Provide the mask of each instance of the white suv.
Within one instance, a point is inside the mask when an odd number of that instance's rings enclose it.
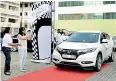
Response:
[[[106,60],[108,60],[112,62],[113,62],[114,58],[114,52],[113,54],[114,48],[114,44],[112,40],[111,40],[109,35],[107,33],[100,31],[79,31],[75,33],[70,36],[67,40],[56,47],[53,53],[52,59],[54,64],[58,67],[60,67],[66,65],[73,66],[90,67],[95,67],[93,68],[97,71],[100,71],[102,63]]]

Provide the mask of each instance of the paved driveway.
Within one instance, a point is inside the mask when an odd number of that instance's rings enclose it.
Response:
[[[12,56],[11,67],[12,72],[11,76],[7,76],[3,74],[4,62],[4,56],[2,52],[1,55],[1,77],[2,81],[4,81],[10,78],[15,77],[19,75],[20,75],[31,72],[37,70],[50,66],[49,64],[35,63],[34,63],[30,61],[32,57],[32,53],[28,53],[26,61],[25,68],[28,70],[25,72],[20,72],[19,69],[19,57],[18,52],[12,52]],[[116,81],[116,58],[115,56],[115,61],[112,63],[107,63],[111,66],[108,66],[108,67],[104,69],[99,72],[98,72],[94,75],[85,81]]]

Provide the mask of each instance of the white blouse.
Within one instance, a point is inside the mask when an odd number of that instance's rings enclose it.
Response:
[[[25,50],[27,49],[27,40],[22,40],[18,37],[18,43],[20,43],[21,44],[21,46],[18,46],[18,49],[24,49]],[[18,35],[19,36],[19,35]]]
[[[12,38],[10,34],[6,33],[3,38],[3,42],[2,46],[12,48],[12,46],[11,46],[7,43],[12,43]]]

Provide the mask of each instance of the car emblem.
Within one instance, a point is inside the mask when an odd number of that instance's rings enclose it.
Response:
[[[67,53],[71,53],[71,50],[68,50]]]
[[[61,50],[64,52],[65,52],[65,50]]]

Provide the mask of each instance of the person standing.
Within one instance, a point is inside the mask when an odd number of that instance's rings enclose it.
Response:
[[[30,37],[30,36],[25,34],[25,28],[21,27],[19,28],[18,41],[20,44],[21,42],[21,46],[18,46],[18,48],[20,59],[20,71],[25,71],[24,67],[26,56],[27,58],[27,39],[31,38]]]
[[[62,43],[63,41],[61,35],[62,37],[60,30],[61,29],[58,29],[56,35],[56,42],[57,44],[55,45],[58,45]]]
[[[12,43],[12,38],[10,34],[12,33],[12,28],[10,27],[6,27],[4,31],[3,42],[2,46],[2,50],[5,56],[5,61],[4,74],[6,75],[10,75],[11,74],[10,69],[11,55],[11,50],[12,46],[21,46],[21,44],[17,43]]]
[[[64,31],[63,30],[62,28],[61,30],[61,35],[65,35]]]

